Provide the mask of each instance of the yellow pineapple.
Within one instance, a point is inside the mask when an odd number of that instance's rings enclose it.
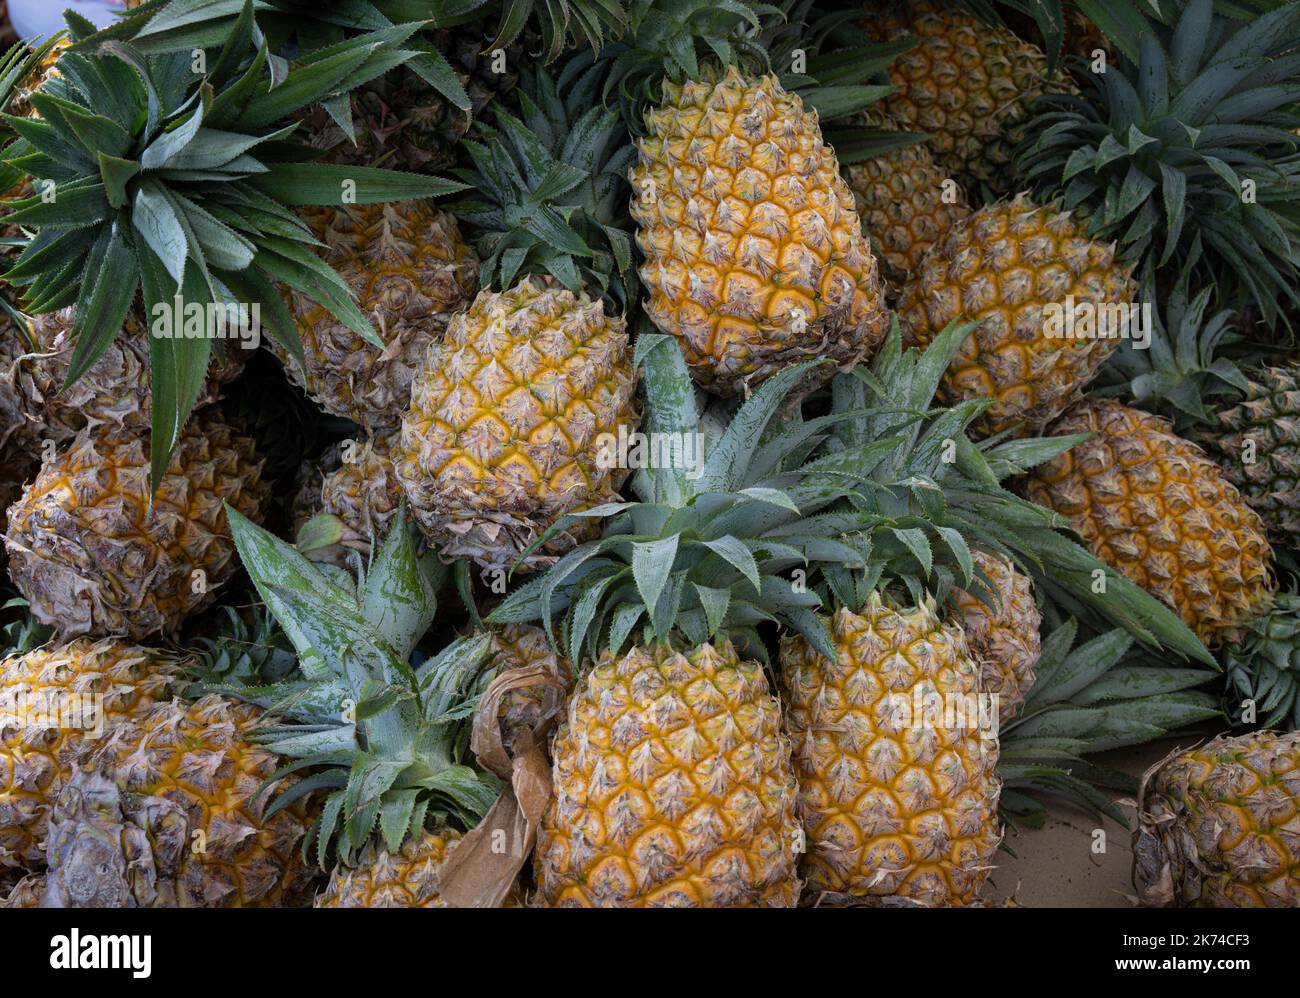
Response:
[[[480,292],[467,312],[455,316],[442,340],[431,344],[413,385],[394,464],[413,517],[446,557],[470,557],[485,568],[507,568],[547,528],[564,514],[613,499],[628,472],[600,460],[601,435],[636,430],[635,379],[624,318],[607,316],[603,302],[549,287],[530,277],[504,293]],[[575,544],[580,528],[563,531],[525,561],[529,567],[548,564]]]
[[[873,592],[860,614],[841,607],[829,622],[839,660],[830,662],[799,635],[781,639],[781,669],[786,691],[786,722],[793,744],[808,851],[803,866],[809,890],[847,897],[886,896],[908,898],[927,906],[963,906],[975,901],[999,842],[996,725],[980,728],[981,665],[968,653],[961,628],[941,621],[932,604],[898,609]],[[943,715],[952,703],[960,703],[962,714]]]
[[[660,330],[679,338],[696,381],[717,395],[744,395],[783,368],[810,358],[825,357],[846,368],[868,356],[883,338],[888,320],[877,264],[832,150],[824,144],[816,115],[772,76],[748,78],[733,67],[721,74],[680,84],[664,82],[662,103],[646,113],[647,136],[638,143],[638,162],[631,173],[636,240],[645,259],[639,272],[649,294],[645,310]],[[833,371],[810,372],[805,388],[828,378]]]
[[[1097,556],[1172,607],[1203,642],[1212,647],[1232,638],[1244,622],[1267,609],[1273,596],[1272,555],[1260,517],[1199,448],[1175,435],[1167,421],[1113,401],[1089,398],[1077,403],[1050,428],[1054,435],[1089,433],[1096,435],[1031,472],[1027,482],[1028,497],[1062,515]]]
[[[310,820],[305,802],[301,799],[267,817],[270,803],[297,780],[293,775],[270,780],[283,761],[251,739],[265,722],[261,710],[210,694],[195,702],[165,701],[115,727],[103,741],[82,757],[88,773],[63,791],[51,823],[47,904],[52,894],[60,906],[219,907],[305,906],[311,903],[314,870],[300,859],[299,847]]]
[[[795,789],[789,742],[782,732],[779,708],[759,662],[741,659],[729,641],[680,650],[664,645],[634,646],[618,657],[607,653],[581,678],[553,744],[555,796],[540,826],[534,863],[540,901],[547,906],[789,907],[797,902]]]
[[[223,502],[256,519],[269,498],[251,442],[209,413],[195,416],[175,447],[171,463],[151,504],[149,448],[143,437],[129,433],[82,434],[47,463],[11,510],[5,540],[13,583],[30,602],[33,615],[63,635],[124,635],[139,639],[158,634],[174,636],[187,616],[214,601],[218,589],[235,572],[234,547],[228,535]]]
[[[843,171],[854,196],[863,227],[877,249],[884,275],[896,290],[918,266],[929,248],[941,239],[955,223],[971,213],[965,194],[954,180],[952,188],[944,188],[949,176],[937,166],[926,143],[895,148],[877,156],[847,165]],[[855,119],[856,123],[888,132],[901,131],[900,126],[884,114],[867,112]]]
[[[137,715],[167,695],[169,688],[181,676],[177,660],[171,654],[113,639],[94,641],[82,638],[61,646],[51,645],[0,661],[0,871],[17,868],[37,869],[44,865],[44,841],[49,815],[58,794],[76,770],[76,760],[87,747],[104,738],[115,725]]]
[[[889,80],[898,90],[884,99],[884,109],[907,129],[929,134],[935,155],[945,171],[964,184],[988,183],[1002,188],[1032,102],[1049,89],[1069,89],[1072,85],[1064,81],[1050,88],[1045,54],[1036,46],[1019,38],[1004,27],[987,24],[955,3],[944,0],[868,0],[863,28],[874,41],[917,40],[915,45],[895,58],[889,68]]]
[[[1041,615],[1034,600],[1029,577],[1018,571],[1011,559],[978,550],[971,553],[976,564],[992,581],[994,606],[990,607],[977,593],[959,589],[954,592],[960,622],[972,654],[980,664],[982,692],[998,697],[1000,722],[1005,722],[1016,713],[1034,682],[1036,665],[1041,651]]]
[[[1010,429],[1034,430],[1061,412],[1094,376],[1106,358],[1118,348],[1136,288],[1127,268],[1118,262],[1113,248],[1088,239],[1084,225],[1068,213],[1019,197],[987,206],[957,223],[931,250],[903,289],[897,309],[906,341],[924,347],[955,319],[983,323],[964,343],[946,374],[939,397],[948,404],[975,398],[994,398],[995,404],[975,426],[984,434]],[[1075,317],[1074,332],[1082,335],[1069,336],[1067,312]],[[1104,320],[1104,328],[1084,321],[1088,316]]]
[[[395,427],[410,396],[411,379],[430,345],[441,337],[452,315],[466,308],[477,286],[478,258],[461,237],[455,218],[425,200],[400,203],[305,209],[301,213],[325,248],[320,252],[348,284],[361,310],[371,319],[385,345],[382,349],[367,342],[318,303],[296,292],[291,298],[303,341],[305,371],[278,345],[274,346],[290,377],[330,413],[352,419],[370,429]]]
[[[1139,826],[1134,835],[1133,881],[1144,905],[1231,908],[1300,908],[1300,732],[1280,733],[1260,731],[1236,736],[1221,736],[1206,744],[1165,758],[1144,775],[1138,803]]]

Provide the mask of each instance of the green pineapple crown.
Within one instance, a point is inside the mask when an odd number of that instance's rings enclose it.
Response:
[[[1230,693],[1238,700],[1253,701],[1254,718],[1241,717],[1239,702],[1235,720],[1291,730],[1300,730],[1300,595],[1295,590],[1278,594],[1268,611],[1254,617],[1244,625],[1242,634],[1224,649],[1224,661]]]
[[[586,517],[605,521],[602,537],[574,548],[542,576],[520,587],[489,615],[489,623],[505,624],[540,619],[554,640],[554,618],[564,613],[559,648],[574,663],[599,656],[603,648],[617,655],[631,638],[643,642],[685,639],[695,645],[724,636],[751,657],[768,658],[757,627],[768,621],[800,632],[826,654],[834,654],[828,633],[813,611],[821,604],[817,594],[784,575],[789,569],[827,561],[856,561],[858,554],[819,522],[816,513],[842,497],[855,478],[850,454],[819,462],[806,460],[835,418],[788,426],[774,419],[790,391],[817,361],[791,366],[767,381],[727,420],[725,404],[701,411],[680,348],[671,337],[644,333],[637,339],[635,363],[644,366],[647,411],[641,432],[663,458],[635,472],[631,485],[637,501],[605,504],[563,519],[548,534]]]
[[[1175,667],[1134,646],[1134,637],[1118,627],[1081,638],[1077,621],[1068,618],[1044,638],[1033,684],[1019,713],[1000,727],[998,773],[1003,785],[999,806],[1005,820],[1038,826],[1048,817],[1043,798],[1064,799],[1099,817],[1106,816],[1127,827],[1127,818],[1107,790],[1134,793],[1138,787],[1134,778],[1091,761],[1086,757],[1124,747],[1148,743],[1201,722],[1221,718],[1219,703],[1204,687],[1220,679],[1217,671]]]
[[[429,628],[437,608],[436,592],[446,571],[434,554],[420,555],[402,509],[384,545],[353,586],[343,575],[324,573],[293,548],[227,507],[232,532],[241,558],[263,600],[298,653],[299,677],[268,686],[220,686],[215,689],[258,703],[286,722],[260,730],[258,738],[268,749],[292,761],[268,780],[308,767],[314,771],[274,800],[271,814],[312,792],[325,792],[324,808],[304,842],[304,854],[315,841],[317,862],[324,866],[332,843],[340,861],[349,866],[377,834],[392,852],[427,826],[452,818],[469,828],[478,822],[499,795],[500,781],[468,762],[469,722],[490,677],[491,637],[485,634],[459,639],[419,665],[410,664],[416,645]]]
[[[1078,613],[1122,627],[1150,646],[1168,648],[1183,656],[1213,662],[1205,648],[1168,608],[1064,535],[1059,516],[1008,491],[1000,483],[1073,447],[1083,436],[972,441],[968,430],[992,400],[968,400],[946,409],[932,404],[940,381],[975,324],[951,324],[925,350],[903,349],[896,320],[872,363],[838,375],[831,385],[833,428],[820,450],[827,456],[853,455],[859,481],[838,512],[842,539],[857,546],[864,570],[829,564],[819,570],[835,603],[857,609],[874,590],[889,586],[905,591],[915,604],[930,594],[944,604],[955,586],[966,588],[977,578],[976,596],[988,602],[989,579],[974,566],[971,550],[977,546],[1010,558],[1035,578],[1037,588],[1067,602]]]
[[[1149,19],[1120,46],[1139,55],[1090,78],[1092,98],[1057,94],[1045,99],[1016,158],[1022,177],[1046,193],[1063,193],[1066,209],[1083,209],[1095,237],[1118,240],[1124,260],[1180,268],[1199,236],[1205,251],[1198,276],[1221,285],[1225,301],[1238,297],[1258,308],[1269,325],[1287,318],[1279,303],[1300,304],[1300,141],[1300,64],[1293,50],[1300,33],[1300,7],[1291,3],[1246,22],[1215,14],[1213,0],[1187,0],[1171,28]]]
[[[626,176],[635,152],[616,113],[602,105],[593,73],[571,75],[557,83],[544,69],[524,71],[520,89],[521,117],[497,107],[494,125],[477,124],[476,139],[464,143],[473,165],[456,173],[475,192],[452,205],[456,215],[477,229],[475,242],[482,259],[480,284],[505,290],[529,273],[553,277],[575,295],[592,289],[625,311],[637,301],[637,280],[625,213],[629,196]]]
[[[275,284],[284,284],[319,302],[368,342],[384,345],[340,276],[311,250],[318,243],[289,205],[336,205],[351,184],[359,204],[433,196],[461,189],[452,181],[380,170],[307,163],[309,148],[288,138],[296,126],[278,124],[287,114],[353,88],[406,61],[412,53],[399,47],[415,26],[383,29],[310,54],[281,73],[263,42],[255,48],[251,2],[245,2],[240,17],[220,45],[205,54],[205,74],[194,75],[191,53],[147,56],[126,42],[105,41],[92,51],[67,50],[59,59],[59,74],[29,99],[38,117],[3,116],[19,137],[4,148],[3,160],[34,179],[35,194],[13,202],[8,221],[36,232],[5,277],[25,290],[25,308],[34,315],[77,305],[69,384],[87,372],[121,330],[130,310],[142,308],[146,318],[169,312],[178,293],[187,305],[241,308],[258,303],[266,331],[302,362],[301,338]],[[151,336],[153,482],[156,486],[207,374],[211,337]],[[92,38],[94,26],[70,11],[66,18],[74,43]]]

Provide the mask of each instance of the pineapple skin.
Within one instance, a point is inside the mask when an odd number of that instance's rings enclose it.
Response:
[[[395,855],[372,841],[367,844],[355,868],[338,867],[332,872],[328,885],[315,897],[314,908],[448,908],[438,891],[438,873],[450,845],[462,836],[448,827],[436,831],[427,830],[417,839],[409,839]]]
[[[678,652],[665,645],[635,646],[619,659],[607,653],[581,679],[553,745],[555,795],[542,818],[534,860],[538,905],[545,907],[792,907],[798,900],[796,788],[788,740],[782,732],[779,706],[758,663],[741,659],[726,641]]]
[[[1041,652],[1041,614],[1034,600],[1029,577],[1018,571],[1010,559],[976,549],[972,554],[974,563],[985,572],[993,583],[997,609],[991,609],[976,594],[960,589],[954,591],[955,603],[971,653],[980,664],[982,692],[998,697],[1000,722],[1005,723],[1018,711],[1035,680],[1035,668]]]
[[[494,663],[500,673],[508,670],[540,667],[559,681],[566,690],[570,687],[568,667],[556,654],[542,628],[531,624],[512,624],[492,629],[491,635]],[[498,713],[505,749],[512,753],[524,733],[536,731],[547,713],[549,686],[535,685],[511,690],[502,698]]]
[[[72,385],[65,386],[76,342],[73,336],[75,308],[69,307],[53,313],[30,317],[30,331],[21,331],[11,324],[0,347],[0,410],[14,423],[14,439],[35,451],[44,439],[63,445],[84,429],[147,431],[151,425],[150,352],[149,334],[139,316],[130,312],[123,328],[92,367]],[[200,409],[216,402],[224,385],[234,380],[243,369],[244,352],[233,339],[213,342],[207,378],[194,407]]]
[[[663,103],[646,114],[647,137],[638,141],[638,162],[630,172],[637,243],[646,259],[638,271],[649,293],[645,311],[659,329],[678,338],[696,382],[722,396],[742,396],[784,368],[811,358],[828,358],[845,369],[868,357],[883,339],[889,321],[877,264],[832,150],[824,144],[816,115],[771,76],[747,79],[732,67],[720,78],[664,85]],[[823,369],[806,377],[805,392],[834,374]]]
[[[149,510],[149,447],[143,438],[133,434],[82,434],[44,466],[18,502],[11,507],[5,540],[14,584],[31,605],[32,614],[64,636],[118,634],[140,640],[156,635],[174,637],[187,616],[215,601],[216,591],[238,568],[222,505],[226,502],[256,522],[270,499],[251,441],[211,415],[198,414],[181,437]]]
[[[1044,327],[1046,305],[1064,305],[1073,294],[1076,306],[1129,304],[1138,293],[1126,267],[1117,262],[1114,249],[1087,238],[1083,224],[1064,211],[1036,205],[1023,195],[985,207],[958,222],[928,254],[901,293],[897,311],[907,345],[927,346],[952,320],[983,322],[962,345],[941,384],[940,397],[948,405],[975,398],[993,398],[996,402],[972,427],[986,436],[1023,424],[1031,431],[1055,417],[1073,401],[1120,344],[1120,337],[1051,337]]]
[[[44,844],[50,813],[58,794],[76,770],[78,756],[96,739],[96,727],[107,729],[138,715],[163,698],[182,675],[178,661],[168,653],[115,639],[90,640],[82,637],[62,646],[48,646],[0,661],[0,872],[16,869],[40,870],[45,860]]]
[[[1220,468],[1262,518],[1270,535],[1292,546],[1300,545],[1300,364],[1292,364],[1250,372],[1247,392],[1241,401],[1218,412],[1219,431],[1205,434],[1204,439]],[[1245,459],[1248,442],[1254,445],[1253,463],[1247,463]]]
[[[412,378],[430,344],[442,336],[452,315],[466,308],[476,289],[479,260],[471,247],[462,238],[455,218],[424,200],[400,203],[302,209],[299,214],[325,246],[321,256],[335,268],[380,333],[384,348],[375,347],[329,313],[325,307],[296,292],[288,293],[303,341],[305,370],[279,344],[271,343],[289,377],[330,413],[350,419],[373,431],[395,428],[409,399]]]
[[[1134,884],[1144,905],[1158,906],[1233,908],[1300,908],[1300,732],[1282,733],[1260,731],[1232,737],[1221,736],[1190,751],[1172,754],[1144,775],[1138,806],[1139,826],[1134,834]]]
[[[300,799],[268,818],[264,816],[276,798],[297,780],[289,775],[273,782],[259,795],[262,786],[283,762],[253,742],[249,735],[266,722],[260,709],[210,694],[196,701],[166,700],[117,727],[82,760],[84,768],[108,775],[128,800],[141,796],[159,799],[184,819],[183,847],[169,850],[159,835],[150,835],[158,883],[132,884],[135,905],[153,907],[303,907],[311,905],[315,870],[300,859],[299,847],[313,816],[308,800]],[[51,877],[59,873],[51,862]]]
[[[1028,498],[1061,514],[1080,535],[1094,555],[1169,605],[1208,647],[1233,639],[1240,625],[1269,606],[1273,598],[1272,555],[1260,517],[1197,446],[1175,435],[1167,421],[1110,400],[1089,398],[1078,403],[1050,428],[1053,435],[1096,433],[1093,438],[1031,471],[1026,483]]]
[[[470,557],[485,569],[508,568],[528,545],[562,515],[615,499],[629,469],[600,467],[599,439],[624,427],[633,432],[640,423],[634,400],[636,378],[624,319],[605,315],[603,303],[527,279],[505,293],[481,292],[467,311],[454,317],[441,341],[432,344],[412,384],[411,403],[404,417],[396,470],[413,517],[446,558]],[[523,562],[530,569],[550,564],[575,545],[586,528],[583,524],[563,531]]]
[[[1000,840],[996,734],[971,727],[914,726],[906,717],[895,718],[889,697],[902,695],[911,711],[915,692],[970,699],[981,692],[980,666],[968,651],[960,627],[944,624],[930,605],[894,610],[874,592],[860,615],[841,607],[829,624],[840,658],[832,664],[800,636],[786,636],[781,641],[781,669],[786,691],[786,725],[792,739],[799,782],[799,806],[808,842],[803,868],[809,890],[835,898],[896,897],[927,907],[959,907],[975,903]]]
[[[883,274],[894,288],[901,287],[920,264],[926,252],[958,222],[969,215],[970,209],[965,194],[958,185],[956,201],[947,204],[943,198],[943,185],[948,176],[936,163],[927,145],[920,143],[896,149],[868,160],[847,165],[844,169],[845,178],[854,195],[863,228],[879,251]],[[856,119],[861,125],[887,131],[902,131],[898,124],[883,114],[864,113]]]
[[[372,549],[372,540],[385,538],[399,508],[402,494],[393,461],[393,454],[400,443],[399,432],[392,430],[364,440],[344,441],[340,447],[330,449],[320,463],[305,465],[299,476],[305,481],[294,501],[294,532],[298,533],[310,518],[320,515],[336,517],[342,523],[342,534],[337,545],[326,554],[313,554],[314,560],[324,560],[343,568],[351,567],[353,550],[367,556]],[[351,445],[351,460],[343,460],[345,449]]]
[[[883,100],[883,108],[908,130],[929,133],[936,159],[948,174],[971,188],[982,182],[998,187],[1004,181],[1031,104],[1047,90],[1047,56],[1037,47],[1002,27],[987,24],[972,14],[937,0],[870,0],[862,27],[875,42],[917,38],[918,44],[897,56],[889,67],[889,81],[900,89]],[[1064,80],[1056,88],[1072,88]]]

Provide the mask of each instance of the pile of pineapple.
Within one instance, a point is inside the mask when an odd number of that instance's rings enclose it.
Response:
[[[101,30],[69,11],[65,34],[0,60],[4,128],[0,364],[0,504],[6,608],[0,673],[0,906],[983,906],[1005,829],[1061,798],[1126,824],[1115,795],[1138,792],[1133,892],[1143,904],[1300,907],[1300,199],[1300,2],[992,5],[933,0],[715,5],[701,0],[481,0],[465,3],[130,0],[119,22]],[[1092,757],[1177,733],[1197,747],[1170,757],[1132,786]]]

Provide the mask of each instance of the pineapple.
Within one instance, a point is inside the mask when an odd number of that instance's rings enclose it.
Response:
[[[607,316],[603,302],[544,285],[531,277],[504,293],[481,292],[467,311],[454,317],[442,341],[433,343],[415,379],[395,461],[397,475],[416,521],[447,558],[470,557],[486,569],[510,567],[543,532],[565,514],[615,499],[627,472],[600,460],[601,435],[636,430],[635,379],[624,318]],[[527,568],[548,564],[575,544],[582,530],[570,527],[523,560]]]
[[[995,403],[976,426],[980,433],[991,434],[1014,428],[1036,430],[1075,400],[1106,358],[1118,348],[1125,327],[1103,329],[1093,322],[1093,336],[1068,337],[1052,328],[1053,308],[1066,309],[1072,296],[1077,324],[1095,309],[1122,307],[1124,321],[1137,291],[1127,269],[1116,261],[1114,249],[1088,239],[1081,223],[1059,208],[1038,206],[1023,196],[990,205],[959,221],[927,255],[902,292],[897,309],[908,341],[925,346],[955,319],[984,323],[964,345],[945,378],[941,397],[950,402],[991,397]]]
[[[137,716],[165,696],[182,674],[175,656],[115,639],[90,640],[82,637],[62,646],[49,645],[0,661],[0,872],[17,868],[37,869],[44,864],[44,841],[50,813],[60,791],[76,771],[76,762],[82,752],[105,737],[115,725]]]
[[[1140,824],[1134,835],[1133,879],[1142,903],[1153,906],[1287,908],[1300,907],[1300,732],[1282,733],[1260,731],[1231,737],[1223,736],[1189,751],[1174,753],[1144,774],[1138,805]]]
[[[529,624],[513,624],[491,630],[491,649],[495,656],[495,666],[500,674],[509,670],[540,669],[554,679],[556,685],[539,684],[510,690],[502,699],[498,715],[505,749],[512,754],[527,732],[536,732],[551,710],[547,694],[557,686],[562,690],[568,687],[568,666],[555,654],[543,629]]]
[[[959,589],[954,594],[961,625],[973,656],[981,665],[982,691],[998,698],[1000,722],[1005,722],[1015,715],[1034,683],[1035,669],[1041,650],[1040,630],[1041,616],[1032,594],[1030,578],[1018,571],[1010,559],[975,550],[971,553],[975,562],[993,584],[994,607],[990,607],[978,594]]]
[[[443,827],[424,831],[418,839],[411,839],[397,852],[391,853],[372,843],[366,845],[356,869],[338,868],[333,872],[325,889],[317,895],[314,906],[318,908],[438,908],[449,907],[438,891],[438,876],[449,849],[462,837],[455,829]],[[521,902],[517,892],[512,892],[501,907],[521,907]],[[14,890],[20,901],[23,896]]]
[[[166,700],[116,726],[102,742],[84,755],[81,764],[90,771],[64,789],[52,818],[47,855],[49,870],[45,904],[60,907],[300,907],[310,903],[314,872],[297,853],[310,819],[303,799],[268,816],[270,801],[297,782],[292,776],[273,779],[282,762],[256,742],[265,721],[261,710],[211,694],[193,702]]]
[[[958,185],[954,187],[952,199],[948,199],[944,184],[949,178],[936,164],[926,143],[894,148],[844,168],[845,179],[854,196],[863,227],[877,250],[884,275],[894,289],[900,288],[918,267],[927,251],[944,237],[955,223],[967,217],[970,211],[965,194]],[[855,119],[855,123],[890,133],[901,131],[900,126],[885,114],[866,113]]]
[[[1085,399],[1071,408],[1051,427],[1054,435],[1089,433],[1096,435],[1032,471],[1027,481],[1028,497],[1062,515],[1096,555],[1169,605],[1208,646],[1234,638],[1243,624],[1268,609],[1273,595],[1272,554],[1259,516],[1198,447],[1173,434],[1167,421],[1109,400]]]
[[[832,150],[824,144],[816,115],[772,76],[746,77],[733,68],[684,83],[664,82],[662,104],[646,113],[647,136],[638,141],[638,162],[631,172],[636,240],[644,259],[639,273],[650,292],[645,310],[657,327],[680,340],[696,380],[712,393],[728,396],[744,395],[787,365],[824,356],[847,368],[867,356],[882,340],[888,319],[877,264]],[[810,371],[808,389],[830,377],[823,367]]]
[[[323,561],[346,568],[352,563],[351,551],[369,556],[375,541],[385,537],[399,507],[402,495],[392,458],[393,451],[400,443],[399,432],[378,433],[368,440],[348,440],[328,449],[321,461],[304,467],[300,476],[306,479],[294,501],[294,526],[300,548],[314,561]],[[303,533],[313,517],[331,517],[333,530]]]
[[[50,440],[63,445],[86,427],[145,431],[151,423],[150,362],[149,332],[137,314],[129,313],[122,331],[84,375],[70,386],[65,385],[76,343],[72,335],[76,310],[70,307],[54,313],[30,317],[27,330],[11,324],[8,341],[0,346],[0,358],[8,362],[0,372],[0,410],[13,412],[22,425],[19,433],[33,440]],[[243,368],[244,352],[233,338],[214,345],[205,384],[195,404],[197,409],[215,403],[223,386],[234,380]]]
[[[797,830],[789,742],[782,732],[780,711],[760,663],[740,657],[730,641],[678,648],[666,643],[637,644],[619,656],[607,651],[581,679],[553,745],[555,798],[543,817],[534,861],[540,899],[546,907],[791,907],[799,897],[794,852]]]
[[[971,188],[981,183],[1004,188],[1015,145],[1023,133],[1031,104],[1050,87],[1045,53],[1002,26],[987,24],[949,0],[869,0],[862,25],[871,39],[882,42],[915,39],[916,45],[896,57],[889,68],[889,82],[899,89],[884,99],[884,109],[907,129],[929,133],[937,161],[948,174]]]
[[[1217,410],[1218,429],[1201,435],[1225,475],[1262,519],[1271,536],[1292,546],[1300,545],[1300,362],[1246,372],[1249,380],[1243,397],[1234,404]]]
[[[943,623],[932,603],[896,608],[873,591],[859,614],[842,606],[829,622],[838,657],[829,661],[802,636],[786,636],[781,642],[781,671],[785,687],[786,724],[792,740],[800,789],[800,810],[809,841],[803,869],[810,890],[840,896],[896,896],[927,906],[964,906],[975,901],[1001,837],[998,819],[997,742],[974,723],[922,725],[918,711],[927,697],[976,704],[982,690],[981,665],[968,651],[961,627]]]
[[[301,292],[290,295],[303,340],[305,370],[278,344],[275,349],[290,377],[329,412],[353,420],[372,430],[390,429],[398,423],[410,395],[411,380],[430,344],[441,338],[451,317],[466,308],[477,286],[478,258],[462,239],[455,218],[424,200],[401,204],[350,205],[340,208],[304,209],[299,213],[325,248],[322,256],[335,268],[379,331],[385,345],[381,348],[363,340],[356,331]]]
[[[187,616],[215,601],[217,590],[236,570],[222,503],[258,517],[269,498],[251,442],[212,415],[200,414],[180,439],[158,493],[150,497],[148,448],[140,437],[129,433],[82,434],[45,465],[20,500],[11,507],[5,540],[14,584],[30,602],[33,614],[65,636],[119,634],[142,640],[153,635],[174,636]]]

